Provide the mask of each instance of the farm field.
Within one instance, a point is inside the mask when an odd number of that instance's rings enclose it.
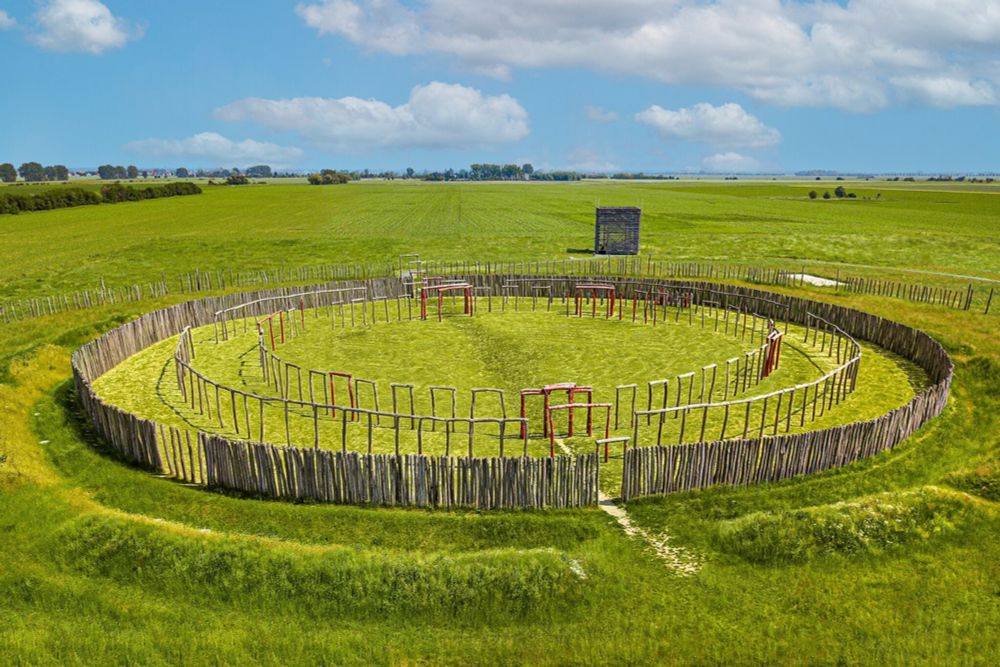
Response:
[[[940,416],[891,452],[836,470],[757,487],[717,488],[631,501],[626,508],[633,522],[697,570],[684,576],[599,509],[494,512],[379,509],[262,501],[190,487],[120,463],[100,444],[75,400],[69,355],[86,341],[145,312],[193,297],[177,294],[0,324],[0,616],[0,653],[16,664],[321,663],[746,664],[991,664],[1000,650],[1000,409],[1000,316],[804,285],[767,288],[853,307],[920,328],[940,340],[957,365],[949,406]],[[466,184],[392,182],[321,188],[290,184],[206,189],[200,196],[0,217],[0,300],[175,277],[190,270],[253,269],[358,261],[395,261],[398,254],[416,252],[426,259],[564,259],[593,244],[593,205],[643,205],[643,254],[655,259],[789,265],[830,277],[837,266],[860,265],[871,276],[899,277],[908,269],[1000,279],[1000,198],[982,188],[845,182],[855,201],[811,201],[808,190],[837,187],[833,182]],[[340,332],[337,346],[312,331],[288,343],[282,354],[331,366],[356,362],[358,371],[382,382],[438,382],[439,359],[449,360],[454,385],[517,388],[560,379],[586,380],[602,388],[696,369],[744,351],[739,342],[670,325],[647,328],[592,319],[570,329],[560,312],[483,314],[473,319],[388,324]],[[866,344],[858,391],[830,415],[832,422],[869,418],[901,404],[927,381],[914,368]],[[103,377],[101,391],[123,405],[157,414],[179,401],[156,382],[176,342],[167,339]],[[231,381],[244,378],[233,366],[257,342],[252,337],[230,340],[227,356],[194,359]],[[791,354],[773,381],[792,384],[820,372],[805,356]],[[648,354],[608,354],[607,339],[623,331]],[[196,344],[207,345],[210,328],[196,331]],[[932,283],[964,285],[965,279],[938,277]],[[554,341],[550,352],[539,352],[535,339]]]
[[[561,259],[575,255],[566,250],[593,248],[593,206],[643,205],[643,255],[675,261],[706,260],[739,263],[773,262],[798,269],[802,265],[833,277],[836,262],[884,267],[891,276],[894,267],[1000,278],[996,260],[1000,232],[987,222],[997,207],[995,193],[900,189],[900,184],[845,183],[858,200],[809,200],[809,190],[832,190],[838,182],[724,184],[682,181],[677,183],[587,182],[561,184],[368,182],[330,188],[279,184],[233,187],[205,187],[205,194],[182,201],[141,201],[141,211],[131,205],[50,211],[43,216],[0,217],[0,261],[8,268],[0,278],[4,296],[32,296],[96,286],[103,278],[108,285],[125,285],[193,271],[236,270],[394,258],[415,251],[437,259]],[[240,233],[238,245],[231,242],[234,230]]]

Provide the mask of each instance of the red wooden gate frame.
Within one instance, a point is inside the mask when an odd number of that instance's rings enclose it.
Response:
[[[350,405],[351,410],[356,408],[355,396],[353,386],[353,374],[348,372],[328,371],[329,384],[330,388],[330,404],[336,406],[335,389],[335,377],[346,378]],[[350,414],[350,421],[356,421],[358,417],[357,413],[352,411]],[[331,416],[336,417],[336,409],[331,407]]]
[[[280,310],[262,319],[256,322],[262,334],[262,327],[261,322],[265,320],[268,322],[269,328],[269,334],[271,345],[271,350],[275,351],[275,338],[273,324],[273,319],[276,315],[279,316],[280,328],[280,341],[283,345],[285,341],[284,324],[284,317],[285,311]],[[304,310],[303,312],[303,319],[304,317]]]
[[[427,311],[428,293],[432,291],[437,294],[438,308],[438,321],[442,321],[442,310],[444,293],[448,291],[453,291],[462,290],[464,299],[464,313],[472,317],[474,308],[474,288],[470,283],[463,282],[461,283],[451,283],[436,285],[429,285],[421,287],[420,296],[420,314],[421,320],[427,320]]]
[[[574,296],[576,308],[575,315],[582,317],[582,313],[583,299],[585,298],[587,291],[590,291],[592,303],[592,316],[596,318],[596,305],[598,292],[603,293],[607,298],[606,302],[607,306],[606,319],[610,319],[614,316],[616,299],[616,287],[610,284],[588,283],[574,285]]]
[[[593,388],[588,386],[578,386],[574,383],[559,383],[538,388],[522,389],[520,393],[521,410],[520,412],[521,418],[526,418],[526,400],[528,396],[543,396],[543,435],[550,436],[549,421],[550,398],[553,393],[566,392],[568,403],[575,403],[576,394],[586,395],[588,402],[593,400]],[[570,437],[574,432],[573,411],[570,411],[568,425]],[[591,427],[592,414],[588,409],[588,433]],[[526,424],[522,424],[521,438],[526,437]]]
[[[570,416],[570,422],[572,425],[572,416],[575,409],[587,409],[588,418],[587,421],[587,436],[593,436],[592,413],[593,409],[597,408],[601,408],[605,409],[605,421],[604,438],[609,438],[610,434],[610,411],[613,405],[609,403],[572,403],[557,405],[547,407],[546,418],[550,442],[550,456],[554,458],[555,452],[555,434],[553,420],[553,412],[560,410],[567,410]],[[572,436],[572,430],[569,435]]]
[[[768,342],[767,355],[763,373],[763,377],[768,377],[772,372],[778,368],[780,359],[781,347],[783,338],[783,334],[777,330],[773,330],[768,336]]]

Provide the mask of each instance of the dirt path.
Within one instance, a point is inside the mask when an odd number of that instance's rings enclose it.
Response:
[[[693,553],[681,547],[670,545],[670,536],[664,533],[655,534],[634,524],[625,509],[613,502],[613,500],[599,491],[598,496],[598,506],[616,521],[628,537],[642,539],[657,557],[664,561],[667,567],[678,574],[685,576],[691,576],[697,574],[701,567],[701,560]],[[560,438],[555,440],[562,451],[568,454],[573,453]]]

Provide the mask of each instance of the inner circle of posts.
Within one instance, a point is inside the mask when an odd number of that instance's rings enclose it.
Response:
[[[434,276],[409,284],[408,294],[373,297],[366,287],[319,289],[246,302],[217,312],[214,321],[216,343],[250,330],[249,319],[255,320],[261,376],[278,396],[262,395],[217,383],[192,367],[196,347],[189,327],[181,333],[174,354],[178,388],[184,401],[212,420],[212,408],[220,428],[230,425],[241,438],[264,443],[271,430],[265,422],[265,405],[279,405],[283,410],[285,443],[292,444],[290,415],[313,417],[313,447],[320,447],[319,419],[328,417],[340,421],[340,449],[348,451],[348,424],[359,424],[367,430],[367,452],[372,453],[374,428],[392,428],[397,455],[400,451],[400,430],[416,430],[418,453],[423,453],[423,433],[444,428],[446,456],[451,454],[453,435],[466,434],[468,457],[473,457],[476,428],[495,427],[498,440],[500,457],[508,455],[504,443],[512,438],[521,441],[521,455],[527,456],[531,434],[526,410],[530,397],[542,397],[542,437],[549,439],[549,457],[556,456],[555,413],[567,412],[568,437],[576,436],[574,412],[586,410],[585,432],[594,437],[594,412],[605,419],[596,446],[608,461],[612,444],[635,448],[655,425],[655,444],[667,444],[663,428],[667,418],[680,420],[678,444],[694,431],[697,442],[705,440],[710,414],[723,416],[717,438],[775,435],[819,418],[854,390],[861,353],[860,344],[838,327],[810,313],[803,342],[836,359],[837,367],[814,381],[760,395],[738,398],[779,368],[782,342],[789,325],[760,315],[747,307],[766,299],[740,297],[721,289],[670,286],[638,281],[593,282],[574,278],[509,277],[494,285],[477,285],[475,278],[450,280]],[[687,320],[687,324],[751,342],[751,352],[725,361],[724,372],[714,363],[697,370],[646,383],[646,409],[638,407],[639,385],[617,385],[613,402],[594,402],[594,387],[567,382],[519,390],[520,416],[508,416],[504,389],[472,388],[469,417],[457,416],[457,387],[429,386],[431,415],[415,414],[413,384],[390,383],[392,410],[381,409],[377,383],[344,370],[307,369],[308,397],[304,391],[302,367],[277,356],[277,348],[306,329],[308,309],[319,319],[321,309],[329,309],[331,327],[364,326],[395,320],[414,320],[412,298],[419,295],[419,320],[428,321],[428,296],[437,295],[437,320],[442,322],[445,295],[462,292],[464,316],[474,317],[477,297],[485,298],[488,311],[492,313],[494,296],[499,296],[501,310],[518,310],[522,300],[529,300],[533,311],[542,296],[549,311],[561,292],[567,317],[585,317],[588,303],[591,318],[617,319],[646,323]],[[476,398],[485,394],[498,396],[501,415],[476,415]],[[731,413],[742,412],[742,429],[727,431]],[[621,425],[625,415],[630,436],[610,437]],[[315,380],[319,378],[323,396],[317,396]],[[575,306],[570,313],[570,294]]]

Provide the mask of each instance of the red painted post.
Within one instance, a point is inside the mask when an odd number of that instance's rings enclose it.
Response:
[[[605,445],[604,458],[604,462],[607,463],[609,459],[609,447],[610,443],[606,442],[603,444]]]
[[[330,395],[330,401],[332,407],[336,405],[335,392],[335,383],[333,371],[329,373]],[[336,416],[335,408],[331,407],[331,416],[334,417]]]
[[[596,318],[596,311],[597,293],[597,289],[595,288],[591,290],[592,308],[592,318]]]
[[[283,315],[285,311],[279,311],[280,330],[282,331],[280,333],[281,341],[284,345],[285,342],[284,323]]]
[[[592,412],[593,394],[592,390],[587,392],[588,405],[587,412],[587,428],[588,436],[592,436]],[[605,437],[608,437],[606,432]]]
[[[543,416],[544,420],[543,425],[544,430],[543,435],[551,435],[550,423],[551,417],[549,409],[550,402],[549,401],[549,392],[543,388]]]
[[[355,397],[353,385],[353,374],[346,374],[347,383],[348,387],[349,399],[350,406],[352,409],[356,407]],[[356,421],[359,417],[358,413],[352,412],[351,415],[351,420]]]
[[[300,312],[302,325],[304,326],[304,299],[300,299]]]
[[[571,407],[567,408],[568,416],[568,437],[573,437],[574,433],[574,409],[572,406],[575,400],[575,391],[572,387],[567,390],[567,402]]]
[[[268,318],[270,337],[272,351],[276,350],[275,349],[275,340],[273,328],[273,316]]]
[[[439,322],[443,321],[443,316],[442,312],[443,306],[443,293],[439,288],[438,293],[438,318]]]

